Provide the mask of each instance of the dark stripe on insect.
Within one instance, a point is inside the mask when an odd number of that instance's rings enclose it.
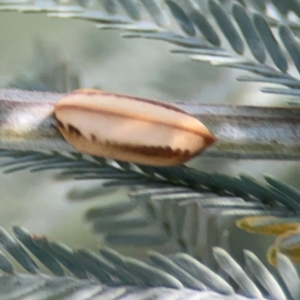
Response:
[[[70,124],[67,125],[67,126],[70,133],[73,133],[77,135],[77,136],[81,136],[81,133],[77,128]]]

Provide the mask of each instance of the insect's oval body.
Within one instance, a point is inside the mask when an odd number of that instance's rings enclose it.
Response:
[[[169,166],[183,163],[203,150],[214,142],[215,138],[200,121],[176,107],[164,103],[94,90],[77,90],[67,95],[58,102],[55,107],[55,117],[58,123],[58,128],[66,140],[78,151],[92,155],[140,164],[156,166]]]

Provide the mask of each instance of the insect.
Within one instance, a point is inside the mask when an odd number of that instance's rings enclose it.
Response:
[[[288,231],[298,229],[300,222],[300,218],[292,218],[290,217],[286,218],[271,216],[250,216],[237,220],[236,225],[240,228],[248,232],[252,233],[270,235],[279,235],[283,234]]]
[[[156,101],[105,92],[98,90],[84,89],[74,91],[59,100],[55,107],[54,113],[59,130],[65,139],[78,151],[87,154],[145,165],[160,166],[170,166],[180,164],[190,159],[215,142],[215,138],[207,128],[197,119],[174,106]]]
[[[267,252],[267,258],[270,264],[276,267],[277,263],[277,253],[281,253],[285,255],[292,261],[295,263],[300,263],[300,219],[297,217],[294,218],[290,217],[284,217],[286,218],[271,216],[253,216],[240,219],[235,224],[240,228],[248,232],[252,233],[268,235],[273,235],[277,236],[274,244],[270,246]]]
[[[275,267],[277,264],[277,253],[281,253],[287,256],[292,262],[296,263],[300,263],[300,226],[294,230],[291,230],[287,231],[283,234],[278,236],[275,241],[273,245],[269,247],[267,254],[267,258],[270,264],[274,265]]]

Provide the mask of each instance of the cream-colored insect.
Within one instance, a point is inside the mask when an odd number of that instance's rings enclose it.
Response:
[[[213,143],[216,139],[200,121],[183,111],[168,104],[95,90],[77,90],[67,95],[58,102],[55,107],[55,116],[60,131],[66,140],[78,151],[92,155],[140,164],[156,166],[168,166],[180,164],[191,158]]]

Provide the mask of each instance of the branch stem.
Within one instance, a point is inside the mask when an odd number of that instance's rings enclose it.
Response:
[[[273,108],[206,104],[175,102],[175,105],[193,115],[206,125],[217,138],[215,145],[207,149],[201,156],[243,159],[275,159],[296,160],[300,159],[300,108]],[[0,149],[10,149],[26,151],[37,151],[46,152],[50,151],[69,152],[77,152],[63,138],[57,128],[53,116],[54,103],[65,95],[57,93],[30,92],[18,90],[0,89]]]

